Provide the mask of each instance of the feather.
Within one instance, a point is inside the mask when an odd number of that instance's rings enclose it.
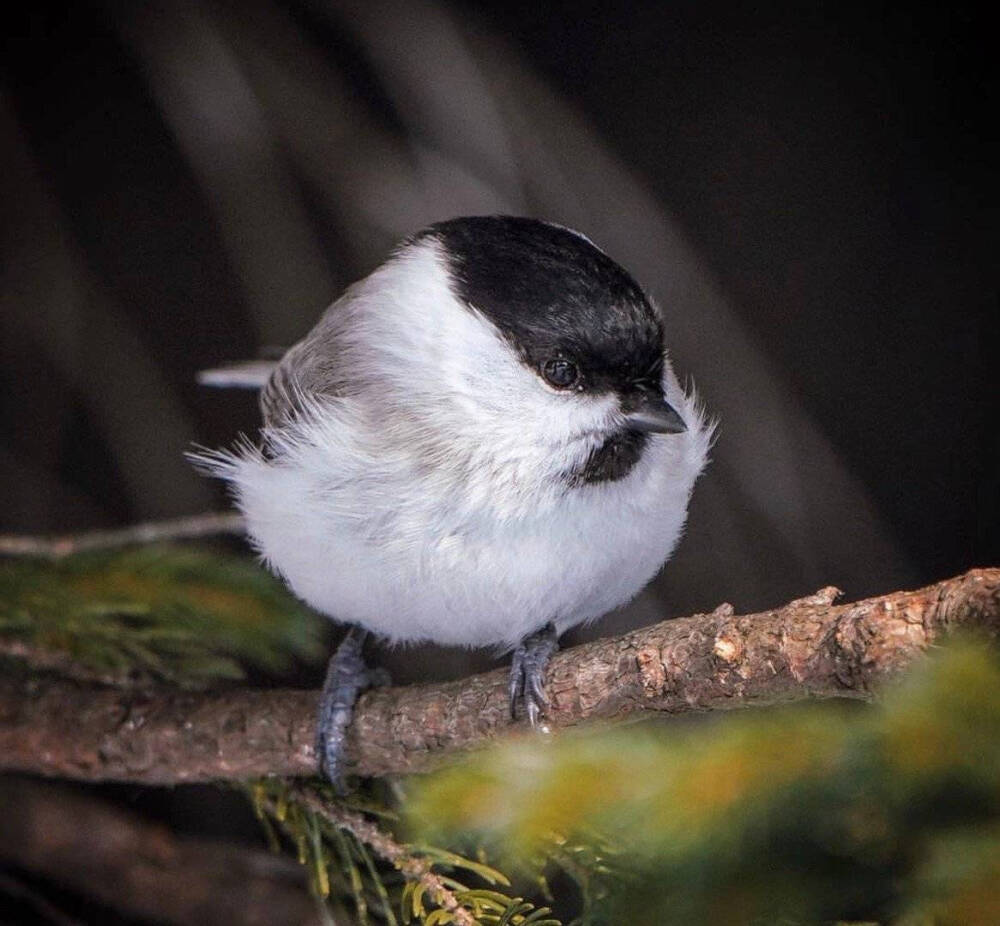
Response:
[[[234,363],[221,367],[199,371],[196,377],[197,382],[202,385],[220,388],[263,389],[277,365],[276,361],[259,359]]]

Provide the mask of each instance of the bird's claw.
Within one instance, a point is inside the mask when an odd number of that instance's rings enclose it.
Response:
[[[518,700],[523,699],[525,712],[530,725],[534,728],[538,726],[540,718],[550,704],[544,690],[544,678],[546,669],[551,657],[558,648],[558,636],[554,625],[550,622],[537,632],[526,637],[514,651],[509,680],[510,711],[512,719],[516,717]]]
[[[371,669],[365,663],[362,651],[367,632],[355,627],[350,630],[330,660],[321,698],[317,729],[316,748],[320,772],[330,781],[339,794],[346,793],[346,746],[347,732],[353,716],[354,706],[361,692],[368,688],[390,684],[388,672],[382,668]]]

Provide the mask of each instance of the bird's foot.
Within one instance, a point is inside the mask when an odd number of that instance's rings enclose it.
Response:
[[[516,717],[518,698],[523,697],[525,712],[532,727],[537,727],[539,719],[549,703],[544,691],[544,675],[551,656],[558,650],[558,636],[554,624],[550,622],[540,630],[526,637],[514,651],[510,673],[509,688],[511,718]]]
[[[321,697],[317,729],[317,753],[320,771],[331,782],[338,793],[345,793],[346,746],[347,732],[352,719],[355,704],[361,692],[371,687],[388,684],[388,673],[383,669],[370,669],[365,662],[362,651],[368,632],[352,626],[330,660]]]

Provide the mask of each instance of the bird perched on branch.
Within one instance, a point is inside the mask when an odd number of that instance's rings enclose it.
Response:
[[[435,224],[405,240],[379,268],[352,286],[328,309],[311,332],[274,364],[253,364],[205,373],[202,382],[260,387],[264,422],[260,444],[195,455],[198,465],[229,482],[251,538],[269,566],[309,605],[352,628],[331,660],[321,704],[317,746],[322,769],[339,786],[343,780],[345,736],[356,697],[375,678],[361,656],[365,637],[513,649],[510,688],[512,713],[521,706],[533,726],[545,710],[544,672],[560,633],[629,601],[656,574],[680,538],[692,487],[705,462],[712,433],[692,394],[682,390],[668,360],[661,315],[631,276],[585,236],[560,226],[524,217],[464,217]]]

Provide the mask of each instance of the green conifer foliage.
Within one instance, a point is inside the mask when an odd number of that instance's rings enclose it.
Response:
[[[600,863],[614,862],[610,875],[592,871],[602,881],[604,897],[587,897],[584,921],[638,924],[812,923],[846,921],[893,922],[914,925],[1000,923],[1000,661],[987,646],[969,644],[950,648],[915,668],[876,705],[815,704],[718,716],[697,725],[643,725],[543,742],[533,737],[510,742],[422,781],[407,809],[418,834],[455,846],[484,844],[507,866],[534,869],[565,854],[565,846],[605,846]]]
[[[487,926],[562,926],[548,908],[505,892],[511,883],[507,876],[487,863],[482,853],[471,859],[441,847],[398,843],[388,830],[399,820],[385,794],[363,802],[356,793],[349,803],[337,797],[326,783],[291,784],[275,778],[252,783],[248,793],[274,850],[288,844],[309,872],[313,893],[332,910],[346,906],[362,926],[376,923],[433,926],[480,924]]]
[[[324,637],[327,623],[292,597],[279,581],[247,559],[189,547],[151,546],[116,551],[85,553],[53,561],[27,558],[0,560],[0,643],[7,643],[0,652],[17,652],[11,645],[18,642],[26,652],[65,658],[66,665],[116,682],[165,681],[185,688],[201,687],[214,680],[243,678],[246,668],[275,673],[286,670],[295,660],[320,662],[325,654]]]

